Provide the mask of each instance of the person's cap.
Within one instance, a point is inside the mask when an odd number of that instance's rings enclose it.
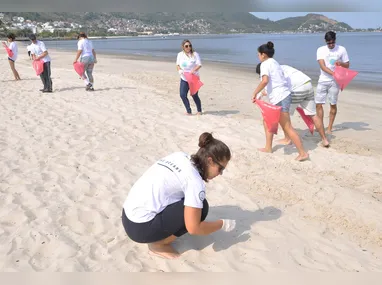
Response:
[[[36,40],[36,38],[35,34],[31,34],[30,36],[29,34],[29,39],[32,40]]]

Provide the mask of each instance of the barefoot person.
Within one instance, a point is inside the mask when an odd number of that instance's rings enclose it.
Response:
[[[85,67],[85,72],[82,77],[84,81],[86,87],[86,91],[94,91],[94,79],[93,74],[94,64],[97,63],[96,54],[91,41],[87,37],[87,35],[82,31],[77,37],[78,41],[77,46],[77,51],[76,56],[74,62],[75,64],[80,58],[80,62],[84,63]]]
[[[218,220],[209,222],[205,221],[210,207],[206,199],[205,183],[223,173],[231,157],[230,151],[227,145],[221,141],[216,139],[209,133],[202,133],[199,138],[199,149],[197,153],[190,156],[182,152],[176,152],[159,160],[146,171],[132,187],[123,205],[122,222],[127,235],[135,242],[148,244],[150,252],[165,258],[176,258],[180,254],[170,245],[176,238],[188,233],[192,235],[208,235],[219,230],[230,231],[235,228],[235,220]]]
[[[21,80],[21,79],[18,72],[15,67],[15,63],[17,59],[18,55],[18,47],[15,41],[15,35],[12,33],[11,33],[7,35],[7,40],[9,44],[8,48],[13,52],[13,56],[11,57],[8,56],[8,61],[15,79],[16,80]]]
[[[339,86],[336,82],[333,77],[335,66],[341,66],[348,69],[350,65],[348,55],[346,49],[342,46],[336,44],[336,32],[330,31],[325,34],[326,45],[318,48],[317,51],[317,58],[320,68],[320,75],[317,86],[315,100],[316,104],[317,114],[323,123],[324,112],[323,107],[328,97],[330,104],[330,110],[329,123],[327,133],[331,134],[334,122],[337,112],[337,103],[340,90]]]
[[[253,93],[253,102],[256,101],[257,94],[261,92],[266,87],[270,103],[273,105],[281,106],[282,108],[279,122],[285,132],[295,145],[299,153],[296,160],[301,161],[308,159],[309,155],[305,150],[299,136],[292,126],[289,113],[292,97],[289,85],[284,75],[281,67],[277,61],[272,58],[275,52],[274,45],[271,41],[258,47],[258,57],[261,63],[260,71],[261,81]],[[265,121],[263,121],[265,133],[266,133],[266,147],[258,150],[271,153],[272,151],[273,134],[268,131]]]
[[[181,45],[182,51],[178,53],[176,62],[176,66],[181,79],[180,80],[180,96],[184,105],[186,109],[187,115],[192,115],[192,111],[190,105],[187,95],[189,91],[189,86],[187,81],[183,73],[186,72],[193,73],[199,76],[199,70],[202,66],[200,57],[198,53],[194,50],[190,41],[188,40],[184,40]],[[197,114],[200,115],[202,114],[202,110],[201,101],[199,97],[198,92],[192,96],[194,101],[197,108]]]
[[[32,33],[29,37],[32,43],[31,45],[31,49],[32,59],[35,60],[42,60],[44,63],[43,67],[43,71],[40,76],[41,80],[43,83],[44,88],[39,90],[43,92],[44,93],[50,93],[54,91],[52,91],[53,85],[52,87],[51,72],[51,59],[49,55],[45,45],[44,42],[37,40],[36,36]]]
[[[290,112],[292,116],[297,106],[299,106],[303,109],[305,114],[311,117],[314,123],[314,124],[320,135],[322,140],[322,145],[325,147],[329,147],[329,143],[326,137],[323,125],[320,118],[316,114],[316,105],[314,99],[314,91],[313,87],[311,83],[311,78],[299,70],[287,65],[281,65],[283,72],[285,77],[288,82],[291,91],[292,97],[292,102]],[[287,145],[291,143],[291,140],[288,136],[284,131],[285,138],[278,141],[279,143]],[[260,74],[261,63],[259,63],[256,68],[256,73]],[[266,97],[266,92],[265,90],[261,93]]]

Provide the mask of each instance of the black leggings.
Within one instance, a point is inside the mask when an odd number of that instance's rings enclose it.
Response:
[[[184,217],[184,198],[178,202],[172,204],[168,206],[160,213],[155,216],[151,221],[143,223],[134,223],[127,218],[124,209],[122,213],[122,222],[125,230],[130,239],[138,243],[151,243],[163,240],[173,235],[179,237],[187,233]],[[203,222],[206,218],[208,213],[209,205],[206,199],[204,199],[201,220]]]

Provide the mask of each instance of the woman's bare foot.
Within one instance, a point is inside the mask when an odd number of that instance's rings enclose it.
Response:
[[[279,144],[283,145],[287,145],[291,144],[291,140],[286,138],[285,138],[275,141]]]
[[[296,160],[301,162],[306,160],[309,159],[309,154],[307,153],[303,153],[305,154],[300,154],[296,159]]]
[[[197,115],[202,115],[202,112],[197,112]]]
[[[332,129],[329,130],[328,128],[326,131],[326,134],[330,134],[331,135],[333,131]]]
[[[258,148],[259,151],[267,153],[272,153],[272,149],[264,148]]]
[[[163,258],[170,259],[175,259],[179,257],[180,257],[180,255],[171,245],[167,244],[161,244],[159,245],[154,243],[148,245],[150,253]]]
[[[322,140],[322,146],[326,148],[330,147],[330,144],[328,140]]]
[[[185,115],[190,116],[192,116],[192,113],[185,113]]]

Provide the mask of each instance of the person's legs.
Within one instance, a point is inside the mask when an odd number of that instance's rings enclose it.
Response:
[[[43,74],[45,84],[44,89],[45,92],[52,92],[52,88],[51,71],[51,63],[49,62],[45,62],[44,65],[44,70],[42,74]]]
[[[296,159],[296,160],[301,161],[306,160],[309,156],[306,152],[301,141],[299,136],[292,126],[289,113],[290,107],[292,100],[292,96],[290,95],[284,99],[280,102],[277,105],[282,107],[281,111],[280,120],[279,122],[286,134],[291,140],[295,145],[298,150],[299,154],[299,155]]]
[[[168,206],[152,220],[149,222],[140,224],[129,221],[124,212],[124,210],[122,216],[122,222],[128,236],[133,240],[140,243],[147,243],[150,251],[159,256],[172,259],[178,257],[179,253],[170,244],[177,238],[187,233],[184,218],[184,198],[178,202],[172,204]],[[203,202],[203,206],[201,218],[203,222],[207,216],[209,208],[206,198]]]
[[[300,104],[305,114],[311,117],[315,126],[315,128],[318,132],[322,140],[322,145],[325,147],[329,147],[329,142],[326,137],[324,128],[322,122],[322,121],[316,112],[316,105],[314,99],[310,99],[312,100],[308,100],[304,101]]]
[[[196,94],[192,95],[192,97],[196,105],[198,114],[201,114],[202,113],[202,109],[200,97],[198,95],[198,91]]]
[[[328,134],[331,134],[333,129],[333,125],[336,117],[337,111],[337,106],[338,96],[340,91],[339,87],[336,82],[332,82],[332,84],[329,89],[328,93],[330,104],[330,111],[329,120],[328,131],[327,129]]]
[[[259,148],[258,150],[262,152],[272,153],[273,134],[274,133],[269,132],[268,129],[268,128],[264,120],[263,119],[263,124],[266,137],[266,144],[264,148]]]
[[[185,81],[181,79],[180,82],[180,96],[184,105],[186,109],[187,114],[190,115],[192,114],[192,112],[189,101],[187,97],[189,89],[189,87],[188,82]]]
[[[316,114],[321,122],[320,121],[321,124],[324,128],[325,130],[324,123],[323,119],[324,117],[324,112],[323,105],[325,105],[328,93],[329,86],[328,83],[324,82],[326,83],[318,83],[315,96],[316,110]]]
[[[14,76],[15,80],[19,80],[21,79],[16,69],[15,68],[15,63],[12,59],[8,59],[9,65],[10,63],[11,70]]]

